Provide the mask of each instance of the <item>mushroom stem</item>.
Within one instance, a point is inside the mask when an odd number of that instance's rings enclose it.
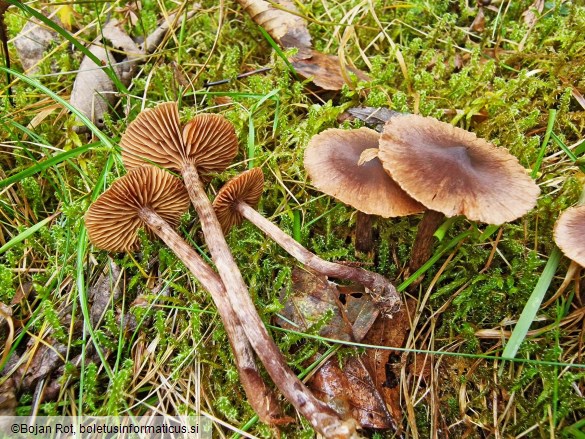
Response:
[[[240,321],[232,308],[225,288],[219,277],[187,243],[174,231],[170,225],[153,210],[145,207],[139,211],[139,216],[160,239],[171,249],[211,295],[217,307],[232,347],[241,382],[247,395],[248,401],[263,422],[270,424],[280,424],[288,422],[290,419],[282,416],[279,404],[272,390],[268,388],[259,373],[247,338]]]
[[[234,207],[241,215],[255,225],[278,244],[293,257],[303,264],[327,276],[353,281],[361,284],[370,289],[376,300],[386,308],[393,309],[399,307],[400,299],[394,286],[382,275],[363,269],[326,261],[305,248],[275,225],[264,217],[252,207],[243,201],[239,201]]]
[[[445,214],[430,209],[425,211],[421,221],[418,226],[417,235],[411,251],[411,256],[409,264],[409,273],[412,274],[418,270],[431,256],[434,240],[433,235],[444,220]]]
[[[373,216],[362,212],[358,210],[357,214],[356,225],[356,233],[355,246],[358,251],[366,253],[370,252],[373,248]]]
[[[309,421],[313,428],[326,437],[348,438],[355,435],[355,425],[348,421],[342,421],[338,414],[314,396],[310,391],[289,368],[282,354],[268,333],[248,293],[246,285],[229,249],[214,210],[205,192],[194,164],[186,163],[181,170],[192,203],[199,216],[205,239],[220,276],[229,294],[232,306],[242,324],[250,342],[275,384],[302,415]]]

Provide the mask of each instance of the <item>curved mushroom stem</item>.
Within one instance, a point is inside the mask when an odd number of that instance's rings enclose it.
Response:
[[[445,216],[443,213],[432,210],[425,210],[421,221],[418,226],[417,235],[411,251],[411,256],[409,264],[409,273],[412,274],[418,270],[431,256],[434,240],[433,235],[444,220]],[[414,284],[420,283],[420,279],[419,281]]]
[[[382,275],[363,269],[331,262],[322,259],[305,248],[245,202],[240,201],[234,208],[245,218],[254,224],[292,256],[300,262],[316,271],[331,277],[353,281],[362,284],[370,290],[377,303],[390,311],[400,307],[400,298],[394,286]]]
[[[338,414],[314,396],[310,391],[289,368],[282,354],[268,333],[250,297],[246,286],[227,244],[214,210],[204,190],[195,166],[186,163],[181,172],[192,203],[199,216],[205,239],[220,276],[230,296],[230,301],[242,324],[250,342],[275,384],[285,396],[319,433],[329,438],[348,438],[356,435],[354,422],[342,421]]]
[[[153,210],[149,208],[143,208],[139,213],[140,217],[159,238],[172,250],[212,296],[221,317],[231,345],[241,381],[250,404],[263,422],[270,424],[282,424],[293,420],[282,415],[279,404],[272,390],[268,388],[261,377],[254,359],[253,353],[240,321],[233,310],[229,301],[226,290],[219,277],[187,243]]]

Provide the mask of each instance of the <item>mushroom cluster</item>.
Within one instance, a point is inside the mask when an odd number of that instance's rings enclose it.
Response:
[[[248,399],[263,421],[274,424],[287,422],[291,419],[282,417],[277,401],[258,373],[250,347],[254,350],[275,384],[283,394],[319,433],[327,437],[349,438],[356,436],[354,420],[344,420],[330,407],[316,398],[289,368],[282,354],[268,333],[254,306],[240,272],[227,245],[222,228],[226,229],[225,215],[220,213],[223,223],[219,221],[203,187],[212,173],[222,171],[231,162],[238,150],[237,139],[233,126],[221,116],[210,114],[200,114],[182,128],[176,103],[166,103],[141,113],[129,125],[121,140],[123,161],[129,173],[115,182],[91,207],[85,217],[90,239],[96,246],[111,251],[129,251],[136,248],[136,230],[142,226],[150,233],[158,236],[173,250],[185,265],[211,294],[226,327]],[[181,213],[186,210],[189,198],[198,214],[207,246],[217,269],[218,275],[191,249],[173,229]],[[337,274],[362,282],[382,298],[388,298],[386,304],[391,307],[398,305],[395,288],[384,278],[364,270],[335,267],[315,257],[316,264],[326,270],[336,270]],[[241,197],[227,188],[219,199],[231,198],[230,207],[225,212],[238,212],[248,219],[254,217],[252,207],[262,191],[261,179],[260,186],[252,185],[252,193]],[[179,171],[183,177],[184,185],[167,171]],[[293,252],[300,253],[305,257],[307,251],[294,248]],[[259,175],[255,172],[243,175],[246,182],[249,175]],[[286,235],[275,238],[286,241]]]
[[[495,224],[511,221],[523,215],[535,206],[540,190],[515,157],[503,148],[498,148],[472,133],[432,118],[415,115],[397,115],[388,120],[381,135],[369,129],[347,130],[329,129],[312,138],[305,152],[305,167],[315,187],[363,212],[388,218],[425,211],[413,248],[409,266],[411,272],[416,271],[430,256],[433,234],[445,217],[463,215],[472,220]]]

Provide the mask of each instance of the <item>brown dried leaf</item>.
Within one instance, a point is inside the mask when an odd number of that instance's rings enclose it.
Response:
[[[111,300],[116,300],[121,296],[120,279],[121,269],[111,259],[109,265],[102,273],[94,285],[90,287],[89,294],[89,298],[93,301],[90,313],[90,317],[91,323],[94,328],[98,326],[99,322],[103,316]]]
[[[344,417],[350,416],[358,422],[362,428],[388,429],[394,427],[393,420],[362,361],[357,357],[351,357],[341,369],[336,358],[330,358],[316,373],[308,383],[308,385],[317,397],[328,404]]]
[[[31,339],[27,345],[26,353],[32,353],[32,358],[30,358],[19,367],[13,376],[13,378],[18,388],[22,391],[28,391],[33,389],[37,384],[39,379],[45,379],[64,364],[64,360],[67,350],[67,346],[49,339],[44,343],[40,344],[36,339]]]
[[[523,12],[522,16],[525,24],[528,28],[532,28],[536,23],[539,17],[544,10],[545,0],[535,0],[527,10]]]
[[[370,372],[376,388],[382,396],[390,413],[397,425],[402,417],[402,411],[400,405],[400,381],[401,357],[400,352],[391,350],[368,349],[362,358],[364,364]],[[407,300],[406,304],[393,316],[380,315],[362,342],[371,345],[393,347],[403,347],[410,325],[410,320],[408,311],[414,308],[412,301]]]
[[[237,0],[242,7],[258,25],[265,29],[268,34],[281,46],[285,48],[299,48],[299,53],[303,53],[312,47],[311,41],[311,37],[308,31],[306,22],[303,18],[299,16],[299,12],[294,3],[288,0],[276,0],[272,2],[261,0]],[[280,5],[282,9],[275,7],[272,3]]]
[[[44,57],[45,53],[51,44],[58,41],[58,36],[56,32],[42,24],[34,18],[30,18],[26,23],[13,42],[16,49],[23,68],[28,73],[35,73],[39,70],[37,66]],[[54,21],[58,24],[62,24],[55,18]]]
[[[480,7],[476,16],[470,27],[470,30],[475,32],[482,33],[485,29],[485,19],[484,8]]]
[[[101,33],[88,48],[101,62],[101,66],[97,66],[90,58],[84,57],[82,61],[72,89],[70,103],[84,114],[98,127],[103,127],[105,114],[112,108],[116,99],[116,86],[101,67],[111,65],[120,81],[123,85],[127,86],[135,75],[139,62],[145,61],[145,55],[156,50],[176,16],[172,13],[152,34],[147,37],[142,47],[135,43],[133,39],[126,34],[121,23],[114,19],[110,20],[104,27]],[[76,127],[78,132],[86,132],[87,126]],[[187,15],[187,19],[195,14],[191,10]],[[106,47],[102,41],[102,36],[107,42]]]
[[[340,90],[346,83],[344,76],[347,77],[342,70],[343,67],[338,56],[324,54],[314,50],[310,50],[310,52],[301,54],[291,58],[291,62],[297,73],[304,78],[310,78],[315,85],[325,90],[331,90],[335,91]],[[356,75],[359,80],[366,81],[370,80],[369,76],[364,72],[358,69],[347,66],[345,66],[346,72],[350,72]]]
[[[327,280],[326,276],[316,274],[295,267],[292,272],[293,288],[293,295],[286,301],[284,309],[281,314],[296,325],[292,325],[284,319],[278,319],[278,323],[283,327],[296,330],[305,330],[322,321],[325,315],[329,313],[333,316],[321,329],[319,334],[324,337],[350,341],[359,341],[368,330],[379,313],[379,311],[366,295],[359,298],[352,297],[345,289],[342,298],[336,284]],[[345,300],[350,305],[347,309],[341,299]]]
[[[362,121],[368,126],[373,127],[377,132],[382,132],[384,124],[391,118],[403,114],[383,107],[375,108],[377,107],[355,107],[347,110],[347,113],[352,117]]]
[[[15,385],[12,378],[7,378],[3,383],[1,378],[0,381],[0,416],[15,416],[15,409],[17,405],[17,401],[15,395]]]

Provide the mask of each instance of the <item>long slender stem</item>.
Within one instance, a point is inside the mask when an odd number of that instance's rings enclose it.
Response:
[[[411,251],[411,258],[409,264],[409,272],[412,273],[416,272],[430,257],[432,253],[433,242],[434,240],[433,236],[445,217],[443,213],[432,210],[427,210],[423,215],[422,219],[418,226],[417,235]]]
[[[220,276],[230,296],[230,301],[242,324],[252,346],[276,385],[284,395],[318,432],[329,438],[348,438],[355,435],[355,424],[342,420],[337,413],[316,398],[288,367],[282,354],[268,333],[254,306],[240,272],[228,247],[213,208],[204,190],[194,165],[186,163],[181,172],[192,202],[199,216],[207,244]]]
[[[245,202],[240,202],[234,207],[242,216],[254,224],[298,261],[314,270],[331,277],[353,281],[362,284],[369,289],[380,304],[392,309],[400,305],[400,298],[394,286],[383,276],[363,269],[326,261],[308,250],[259,213]]]
[[[291,419],[282,416],[279,404],[273,392],[267,387],[259,373],[254,358],[252,350],[240,321],[233,310],[229,301],[226,290],[219,277],[187,243],[152,209],[145,208],[138,214],[147,223],[152,231],[172,250],[212,296],[221,317],[233,350],[234,356],[241,380],[249,402],[262,421],[271,424],[281,424]]]

